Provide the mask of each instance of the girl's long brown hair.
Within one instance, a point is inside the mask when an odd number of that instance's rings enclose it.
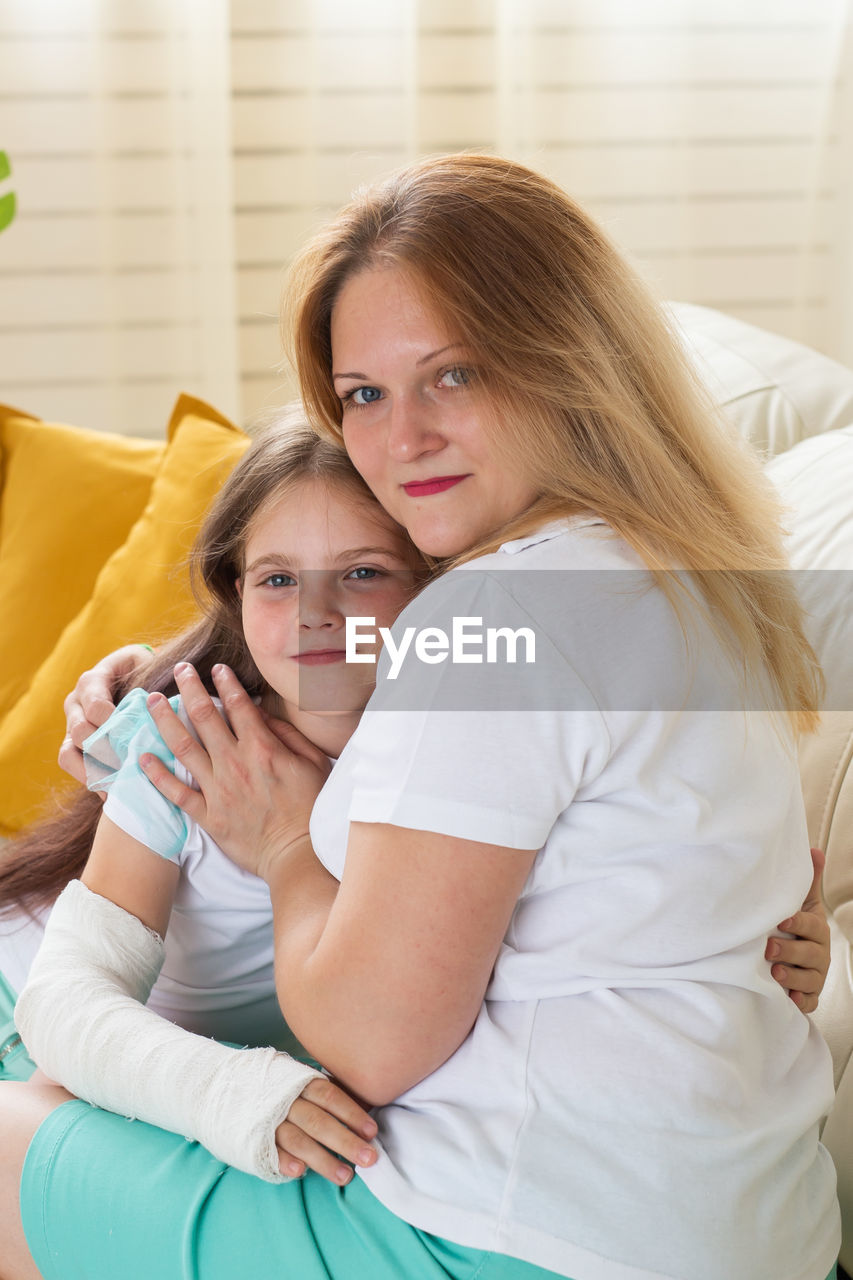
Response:
[[[296,406],[276,415],[253,442],[224,485],[202,526],[190,557],[192,587],[202,615],[196,623],[164,645],[115,692],[116,703],[133,686],[175,695],[174,665],[179,661],[191,661],[210,693],[215,692],[210,671],[220,662],[230,666],[251,696],[261,695],[267,689],[245,645],[236,583],[244,569],[244,551],[251,524],[264,509],[302,481],[312,479],[348,488],[355,499],[380,508],[340,446],[318,438]],[[46,819],[11,842],[0,858],[0,915],[14,911],[30,914],[52,903],[68,882],[80,875],[86,863],[103,804],[96,793],[84,790]]]

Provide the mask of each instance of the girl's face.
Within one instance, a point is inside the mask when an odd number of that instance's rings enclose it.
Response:
[[[520,459],[514,466],[499,454],[485,421],[484,397],[460,334],[448,334],[430,312],[410,278],[396,267],[367,269],[347,279],[332,311],[331,335],[335,389],[343,405],[343,438],[351,460],[388,513],[406,528],[419,550],[439,558],[461,553],[531,506],[537,495]]]
[[[245,641],[261,674],[281,700],[286,717],[332,755],[340,749],[336,743],[317,740],[334,734],[332,724],[319,732],[313,716],[358,717],[374,688],[375,664],[345,662],[345,621],[348,616],[376,618],[375,633],[380,626],[389,627],[414,593],[418,564],[400,529],[370,500],[360,499],[343,485],[310,479],[263,508],[251,524],[244,551],[245,568],[239,583]],[[358,651],[376,653],[378,647]]]

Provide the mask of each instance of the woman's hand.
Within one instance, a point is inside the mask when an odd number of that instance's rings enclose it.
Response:
[[[366,1168],[376,1162],[377,1150],[368,1144],[377,1133],[376,1123],[349,1095],[328,1079],[315,1079],[310,1082],[293,1104],[286,1120],[276,1130],[276,1142],[280,1152],[280,1170],[285,1176],[300,1177],[308,1167],[337,1185],[346,1185],[353,1176],[352,1169],[337,1157]]]
[[[82,749],[84,740],[105,722],[114,709],[114,698],[117,686],[151,658],[150,650],[144,645],[129,645],[113,652],[80,676],[74,690],[65,698],[66,734],[59,751],[58,764],[70,775],[85,785],[86,780]]]
[[[772,963],[771,974],[789,993],[790,997],[804,1013],[812,1013],[817,1007],[820,994],[826,981],[830,960],[830,936],[822,901],[821,883],[826,857],[820,850],[811,849],[814,877],[808,895],[801,909],[795,915],[779,924],[778,929],[796,936],[792,938],[770,938],[764,956]]]
[[[183,662],[174,669],[184,708],[199,737],[198,742],[175,715],[163,695],[152,694],[147,705],[165,744],[196,780],[198,791],[184,785],[153,755],[143,755],[140,761],[149,779],[166,798],[176,804],[203,827],[230,858],[246,870],[268,880],[274,860],[307,837],[312,806],[331,769],[327,757],[292,726],[270,718],[254,705],[231,670],[223,666],[213,668],[213,676],[227,719],[220,714],[193,668]]]

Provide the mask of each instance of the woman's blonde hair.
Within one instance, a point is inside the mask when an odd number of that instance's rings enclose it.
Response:
[[[701,390],[657,303],[597,225],[556,184],[517,163],[477,153],[428,158],[361,192],[299,255],[290,274],[284,323],[307,411],[327,437],[340,443],[342,410],[332,382],[331,315],[346,280],[365,269],[391,267],[407,272],[450,337],[464,343],[483,391],[496,441],[515,466],[523,466],[541,496],[526,512],[465,553],[465,559],[494,549],[504,540],[530,532],[548,519],[589,509],[600,515],[646,561],[677,608],[684,598],[674,567],[688,570],[696,577],[711,618],[747,673],[767,665],[779,699],[801,729],[815,728],[823,677],[802,629],[802,615],[782,551],[779,502],[756,460],[734,436]]]

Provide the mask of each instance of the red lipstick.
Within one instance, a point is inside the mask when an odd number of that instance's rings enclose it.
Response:
[[[402,486],[410,497],[427,496],[445,491],[459,483],[468,476],[464,474],[460,475],[432,478],[427,480],[407,482]]]

